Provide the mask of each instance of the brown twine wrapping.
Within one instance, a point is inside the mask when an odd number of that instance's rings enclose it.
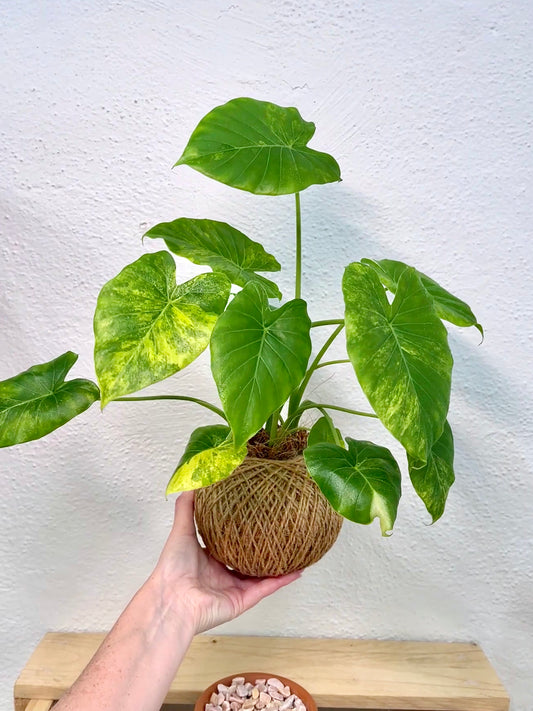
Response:
[[[208,487],[196,491],[195,516],[199,532],[210,554],[224,564],[243,574],[253,576],[276,576],[302,569],[319,560],[331,547],[339,534],[343,520],[333,509],[307,471],[303,457],[299,455],[284,461],[250,456],[227,478]]]

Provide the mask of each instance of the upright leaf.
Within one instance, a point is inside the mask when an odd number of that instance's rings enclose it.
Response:
[[[94,320],[95,342],[95,366],[102,394],[102,407],[115,398],[134,392],[174,374],[190,363],[207,347],[214,324],[227,303],[230,287],[228,279],[222,274],[203,274],[177,286],[174,260],[167,251],[144,255],[126,267],[103,287],[99,295]]]
[[[431,278],[416,270],[418,276],[433,302],[437,315],[441,318],[461,327],[475,326],[483,336],[483,330],[469,306],[464,302],[446,290]],[[396,293],[399,280],[403,272],[410,267],[402,262],[393,260],[382,260],[376,261],[368,259],[361,259],[362,263],[374,269],[381,281],[392,293]]]
[[[185,451],[167,487],[166,494],[174,493],[196,489],[210,485],[230,475],[236,467],[240,465],[246,456],[247,450],[245,445],[235,449],[231,436],[231,429],[224,425],[209,425],[195,429],[192,433]]]
[[[342,446],[343,442],[342,436],[339,429],[335,427],[331,418],[331,417],[324,415],[317,420],[310,429],[308,437],[308,447],[321,443],[330,443]]]
[[[41,438],[83,412],[99,398],[99,389],[93,382],[83,379],[75,379],[65,382],[65,377],[79,357],[70,351],[51,361],[34,366],[23,372],[0,383],[0,447],[5,447]]]
[[[215,271],[224,273],[233,284],[243,286],[250,281],[260,281],[270,297],[281,298],[281,294],[276,284],[256,273],[258,271],[279,271],[281,267],[276,258],[267,253],[261,245],[226,223],[205,219],[180,218],[171,222],[161,223],[150,229],[145,236],[152,238],[162,238],[172,252],[197,264],[210,266]]]
[[[383,536],[393,529],[401,492],[401,474],[397,463],[389,450],[366,441],[358,441],[347,437],[348,450],[331,443],[316,444],[304,450],[304,458],[310,475],[316,482],[332,506],[338,513],[352,521],[363,524],[369,524],[378,516]]]
[[[446,421],[443,433],[433,446],[427,463],[421,462],[408,455],[409,474],[414,488],[424,503],[434,522],[438,520],[443,514],[448,493],[455,479],[453,467],[454,450],[452,430]]]
[[[261,426],[276,409],[281,406],[303,378],[311,351],[310,324],[305,302],[299,299],[293,300],[276,309],[269,306],[265,291],[259,286],[250,282],[232,301],[213,329],[211,341],[211,355],[212,371],[224,409],[234,434],[236,446],[240,446],[259,430]]]
[[[176,165],[185,164],[210,177],[232,187],[263,195],[278,195],[299,192],[311,185],[340,181],[340,169],[334,158],[328,154],[316,151],[306,146],[315,133],[315,124],[304,121],[296,108],[286,108],[270,103],[248,98],[237,98],[212,110],[200,121]]]
[[[385,291],[373,269],[358,263],[353,263],[345,269],[343,287],[346,309],[345,315],[347,350],[361,386],[374,410],[384,424],[412,456],[424,462],[428,459],[434,442],[441,436],[449,406],[452,360],[445,328],[435,312],[432,302],[414,269],[408,268],[401,274],[393,304],[388,303]]]

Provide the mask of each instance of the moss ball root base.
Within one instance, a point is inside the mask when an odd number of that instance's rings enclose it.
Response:
[[[343,518],[335,512],[308,473],[302,455],[283,461],[248,456],[230,477],[196,492],[195,514],[198,530],[209,553],[225,565],[243,574],[256,577],[277,576],[305,568],[319,560],[333,545],[341,529]]]

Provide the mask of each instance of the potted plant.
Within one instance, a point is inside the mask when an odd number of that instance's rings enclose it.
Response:
[[[378,517],[383,535],[392,531],[401,494],[400,467],[387,447],[341,435],[331,416],[337,410],[379,419],[406,450],[409,479],[435,522],[442,515],[453,478],[453,436],[447,420],[453,362],[443,321],[482,329],[468,305],[411,266],[398,261],[362,259],[346,266],[343,279],[344,315],[313,322],[301,293],[302,247],[300,193],[310,185],[340,181],[340,168],[332,156],[307,147],[316,129],[294,109],[241,97],[212,110],[200,121],[176,165],[186,165],[229,186],[261,195],[295,194],[296,234],[294,295],[283,301],[277,283],[263,275],[281,268],[275,257],[232,225],[212,220],[183,217],[151,227],[145,237],[163,240],[168,249],[142,255],[102,287],[94,317],[96,384],[89,380],[65,378],[78,356],[69,352],[0,383],[0,446],[14,445],[44,436],[100,400],[102,409],[113,400],[168,398],[193,401],[217,414],[224,423],[195,429],[167,486],[167,494],[196,488],[196,518],[201,535],[214,557],[244,573],[254,575],[278,574],[313,563],[333,544],[344,518],[366,525]],[[180,395],[134,397],[130,395],[181,371],[209,346],[211,367],[222,406]],[[312,373],[339,362],[350,362],[372,410],[354,411],[338,403],[318,403],[305,398]],[[172,253],[212,270],[177,285]],[[327,349],[345,331],[347,359],[327,361]],[[319,416],[310,428],[301,419],[311,411]],[[310,361],[315,335],[321,346]],[[231,295],[232,285],[242,288]]]

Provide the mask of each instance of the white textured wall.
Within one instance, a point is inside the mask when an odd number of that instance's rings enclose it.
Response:
[[[456,362],[451,419],[455,434],[457,479],[443,520],[429,528],[423,507],[406,485],[394,536],[382,540],[377,526],[346,525],[334,550],[297,583],[220,631],[224,632],[478,641],[513,696],[513,711],[530,711],[533,706],[532,401],[532,176],[531,153],[533,5],[527,0],[405,0],[288,2],[141,0],[134,2],[2,1],[0,56],[1,76],[0,251],[0,380],[72,348],[81,355],[74,374],[93,377],[91,320],[97,294],[104,282],[155,244],[142,245],[139,238],[147,226],[184,215],[229,221],[274,252],[288,269],[281,278],[288,292],[292,274],[293,198],[258,198],[215,183],[186,168],[170,172],[196,122],[212,107],[241,94],[299,107],[304,117],[317,123],[315,146],[335,154],[343,170],[342,184],[310,189],[302,197],[306,252],[304,287],[314,319],[341,315],[340,277],[345,264],[362,256],[400,258],[428,273],[470,303],[487,331],[482,347],[476,331],[452,331],[451,340]],[[48,438],[0,452],[1,650],[2,708],[9,708],[11,685],[44,631],[107,629],[155,562],[170,523],[173,503],[165,501],[163,490],[191,429],[206,422],[203,411],[187,404],[111,404],[102,415],[97,406]],[[153,390],[215,396],[205,356],[180,375]],[[339,402],[345,390],[354,406],[363,402],[348,366],[340,366],[331,376],[313,381],[325,399]],[[380,427],[348,416],[337,419],[345,434],[372,438],[398,449]],[[183,262],[178,269],[184,280],[196,269]]]

